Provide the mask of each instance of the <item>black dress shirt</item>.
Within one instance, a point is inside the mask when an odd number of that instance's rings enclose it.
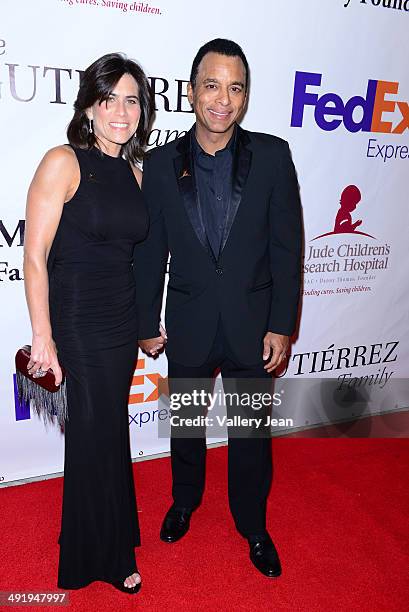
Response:
[[[232,137],[224,149],[218,151],[213,155],[206,153],[199,144],[194,133],[192,138],[193,159],[195,179],[201,219],[212,250],[216,259],[218,258],[231,197],[232,173],[236,131],[235,127]]]

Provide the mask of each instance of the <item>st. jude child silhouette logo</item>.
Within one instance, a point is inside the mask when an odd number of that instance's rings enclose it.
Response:
[[[320,235],[311,240],[315,240],[327,236],[338,234],[349,234],[360,235],[372,238],[375,237],[363,231],[356,230],[363,224],[362,218],[353,221],[351,213],[356,209],[362,197],[360,189],[355,185],[349,185],[341,192],[340,202],[340,206],[336,214],[333,230]]]

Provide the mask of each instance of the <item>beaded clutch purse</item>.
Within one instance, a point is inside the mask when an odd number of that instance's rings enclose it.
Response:
[[[68,416],[67,412],[66,391],[66,383],[65,374],[63,370],[63,379],[60,385],[56,387],[54,374],[51,369],[30,374],[27,369],[27,365],[30,359],[31,353],[31,346],[25,345],[17,351],[15,358],[17,391],[20,402],[29,403],[30,407],[41,417],[42,416],[45,423],[48,421],[54,423],[56,418],[61,427]]]

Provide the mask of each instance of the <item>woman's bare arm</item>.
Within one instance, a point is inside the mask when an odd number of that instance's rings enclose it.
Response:
[[[61,216],[64,204],[76,191],[80,178],[78,163],[74,152],[66,146],[59,146],[47,152],[37,168],[29,189],[27,198],[24,255],[24,266],[25,288],[33,335],[31,357],[28,367],[31,374],[39,369],[47,370],[51,368],[55,374],[56,384],[60,384],[62,376],[52,335],[48,302],[48,284],[47,261]]]

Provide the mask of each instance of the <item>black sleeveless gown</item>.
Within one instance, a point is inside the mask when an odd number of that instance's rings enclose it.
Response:
[[[108,581],[122,580],[136,571],[134,546],[140,546],[140,537],[130,451],[128,412],[128,395],[137,355],[137,319],[132,258],[134,246],[146,236],[148,225],[148,214],[138,185],[128,161],[101,153],[98,149],[85,150],[74,148],[80,166],[81,180],[77,192],[65,205],[49,258],[49,297],[51,325],[60,363],[66,369],[68,418],[65,422],[65,453],[58,586],[65,589],[80,588],[96,580]]]

